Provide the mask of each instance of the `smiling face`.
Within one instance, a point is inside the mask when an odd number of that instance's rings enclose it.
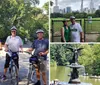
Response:
[[[75,24],[75,20],[76,19],[72,18],[70,20],[72,24]]]
[[[44,35],[43,32],[41,32],[37,33],[37,35],[38,39],[42,39]]]
[[[64,26],[68,26],[68,21],[65,21],[64,24]]]
[[[13,37],[16,36],[16,30],[11,30],[11,34]]]

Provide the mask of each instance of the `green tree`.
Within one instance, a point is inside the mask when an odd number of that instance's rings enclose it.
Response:
[[[49,2],[46,2],[43,6],[43,7],[46,11],[49,16]]]
[[[57,65],[66,66],[64,65],[68,64],[69,60],[70,60],[72,59],[73,53],[67,49],[67,47],[71,47],[75,48],[74,47],[78,48],[82,47],[80,48],[85,48],[83,50],[79,52],[79,60],[78,58],[79,62],[77,62],[85,67],[85,71],[91,75],[91,74],[94,75],[100,75],[100,45],[98,44],[65,44],[61,45],[63,44],[58,44],[54,45],[54,44],[50,46],[50,57],[52,64],[53,62],[55,63],[56,61]]]
[[[44,16],[43,11],[41,8],[38,8],[35,6],[39,4],[39,0],[1,0],[0,3],[0,38],[4,39],[2,40],[6,39],[6,38],[10,33],[10,29],[14,24],[17,27],[18,31],[17,33],[23,38],[27,37],[28,39],[33,40],[34,35],[36,30],[40,28],[42,28],[47,31],[45,33],[46,35],[47,38],[48,36],[48,24],[47,26],[48,20],[48,16],[45,14]],[[6,34],[5,32],[6,30]]]
[[[100,17],[100,10],[96,10],[95,15],[96,17]]]

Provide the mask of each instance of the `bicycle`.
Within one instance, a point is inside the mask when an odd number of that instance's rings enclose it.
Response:
[[[29,60],[29,64],[30,62],[29,66],[29,70],[27,78],[27,85],[29,85],[31,83],[36,83],[38,81],[35,79],[36,73],[36,69],[37,67],[40,71],[40,65],[44,59],[44,58],[39,56],[35,56],[34,54],[24,51],[26,53],[30,54],[31,56]],[[34,78],[34,79],[33,80],[33,78]]]
[[[10,57],[9,69],[9,73],[10,81],[12,85],[18,85],[18,69],[16,65],[15,64],[14,59],[18,58],[17,57],[17,53],[19,52],[14,52],[10,51],[11,54]]]

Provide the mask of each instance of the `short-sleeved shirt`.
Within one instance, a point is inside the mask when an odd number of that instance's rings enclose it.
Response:
[[[36,39],[37,40],[34,40],[31,47],[34,49],[35,49],[34,54],[34,55],[39,56],[40,51],[41,52],[44,52],[48,50],[49,46],[49,42],[48,39],[44,39],[40,40]],[[41,57],[45,57],[44,58],[45,61],[47,59],[47,55],[45,55]]]
[[[80,42],[80,33],[83,32],[82,29],[81,25],[79,23],[75,23],[73,26],[71,23],[70,27],[71,31],[71,42]]]
[[[19,51],[20,46],[24,45],[23,44],[22,40],[19,36],[11,37],[13,36],[8,36],[5,43],[6,44],[8,45],[8,49],[12,51],[12,52],[16,52]]]

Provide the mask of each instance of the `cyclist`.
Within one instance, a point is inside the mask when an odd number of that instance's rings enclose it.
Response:
[[[39,57],[44,57],[44,59],[41,66],[41,63],[40,65],[40,69],[36,68],[36,73],[38,81],[34,84],[37,85],[41,85],[40,78],[40,71],[42,73],[42,77],[44,85],[46,85],[46,79],[47,81],[46,76],[46,70],[47,60],[46,62],[47,58],[48,50],[49,46],[49,42],[48,39],[44,39],[43,37],[44,35],[44,31],[40,29],[36,31],[36,32],[38,38],[37,39],[33,41],[31,48],[30,48],[26,51],[31,52],[34,50],[35,50],[34,53],[34,55],[41,56]]]
[[[18,60],[19,62],[19,57],[17,52],[19,51],[19,48],[22,52],[23,50],[22,45],[23,47],[22,39],[18,36],[16,34],[17,29],[14,25],[11,29],[11,36],[8,36],[5,43],[5,50],[7,53],[6,54],[6,58],[4,68],[4,74],[2,78],[4,81],[6,78],[7,68],[9,67],[10,59],[10,55],[8,54],[10,54],[9,50],[12,52],[16,53],[16,59],[14,59],[15,64],[19,70],[19,64]]]

